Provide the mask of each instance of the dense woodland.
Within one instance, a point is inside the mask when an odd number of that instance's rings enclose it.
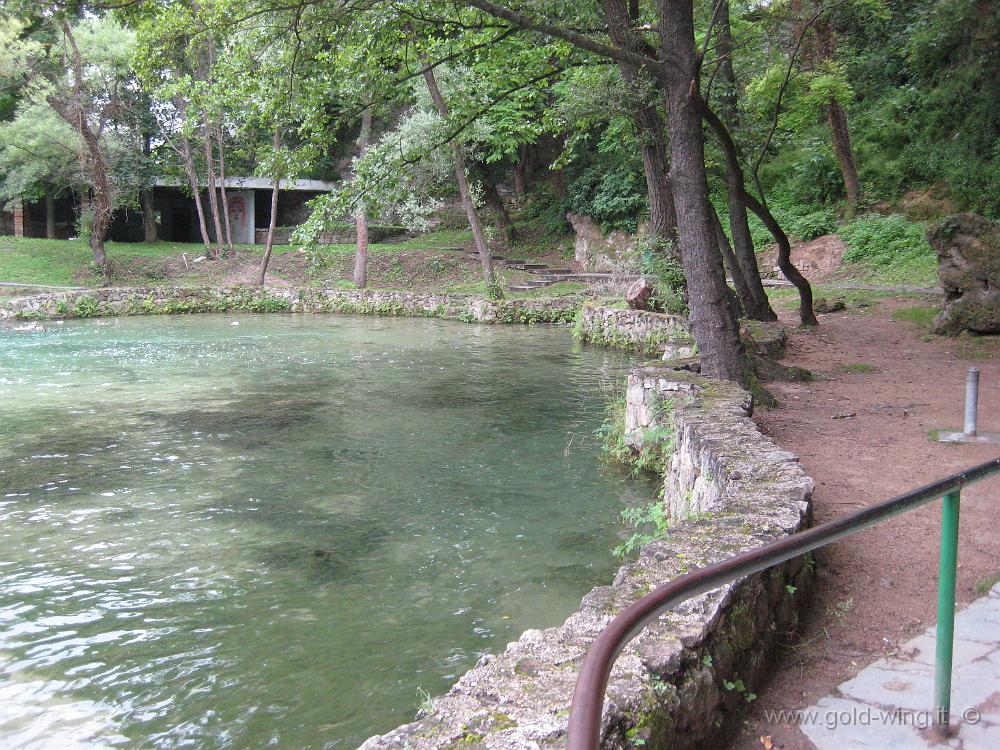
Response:
[[[641,0],[474,0],[443,2],[432,0],[4,0],[0,17],[0,192],[5,199],[73,195],[97,265],[108,268],[105,238],[113,211],[127,205],[145,210],[150,241],[156,239],[149,194],[154,176],[177,176],[197,200],[204,248],[212,258],[232,247],[225,189],[215,189],[228,173],[270,178],[276,202],[282,178],[308,177],[337,180],[341,189],[318,200],[296,239],[306,245],[330,225],[353,223],[358,236],[354,283],[365,286],[368,222],[421,227],[445,202],[460,202],[481,260],[484,294],[502,295],[490,261],[490,243],[517,243],[524,228],[552,241],[568,233],[567,212],[586,213],[608,230],[642,231],[647,267],[684,300],[706,374],[742,381],[747,377],[737,318],[775,319],[757,269],[756,252],[775,243],[780,270],[799,289],[801,323],[815,325],[810,286],[795,268],[791,244],[838,228],[879,238],[853,252],[888,252],[888,263],[905,263],[924,238],[898,212],[915,195],[927,206],[1000,216],[1000,5],[990,0]],[[265,282],[275,212],[258,279]]]

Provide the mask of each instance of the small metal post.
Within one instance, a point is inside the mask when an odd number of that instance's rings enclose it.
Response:
[[[945,494],[943,500],[939,568],[938,606],[936,637],[935,674],[935,727],[943,737],[949,734],[951,695],[957,557],[960,502],[960,490]]]
[[[966,392],[964,426],[964,435],[972,437],[976,436],[977,432],[978,395],[979,385],[979,370],[976,368],[969,368],[967,372]]]

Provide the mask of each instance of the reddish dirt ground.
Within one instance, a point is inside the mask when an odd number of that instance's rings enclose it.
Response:
[[[866,313],[854,309],[821,317],[819,329],[791,333],[785,364],[807,367],[818,376],[814,382],[769,384],[780,403],[778,408],[757,413],[756,420],[782,446],[797,453],[807,473],[817,482],[814,497],[815,523],[821,523],[1000,455],[1000,446],[939,443],[929,437],[932,429],[961,429],[966,371],[971,365],[981,369],[980,431],[1000,432],[1000,340],[930,337],[917,324],[892,320],[892,311],[918,303],[912,299],[884,299]],[[732,746],[737,750],[813,748],[812,744],[794,727],[769,725],[764,719],[765,710],[805,708],[877,658],[894,652],[901,643],[935,623],[937,567],[940,504],[936,502],[827,548],[818,555],[815,606],[805,617],[792,647],[784,650],[768,688],[759,691],[742,732]],[[976,584],[1000,570],[1000,481],[998,477],[963,492],[957,589],[960,605],[977,598]],[[870,373],[845,368],[851,363],[875,366]]]

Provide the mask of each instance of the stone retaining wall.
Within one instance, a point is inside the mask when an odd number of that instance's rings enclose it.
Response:
[[[574,320],[581,301],[572,297],[531,300],[522,299],[491,301],[470,295],[421,294],[395,291],[295,289],[239,286],[192,288],[170,287],[140,288],[118,288],[48,293],[0,301],[0,320],[41,320],[61,318],[208,312],[332,312],[394,316],[438,317],[485,323],[547,323],[570,322]]]
[[[599,345],[625,349],[648,355],[660,354],[670,358],[684,358],[693,356],[697,351],[685,318],[680,316],[604,306],[587,305],[582,308],[575,332],[581,340]]]
[[[568,711],[581,659],[597,634],[619,612],[658,585],[699,567],[795,532],[809,523],[813,482],[803,472],[796,459],[759,432],[750,418],[750,397],[737,386],[662,367],[636,369],[629,377],[626,415],[627,439],[639,449],[655,436],[663,456],[666,499],[674,521],[667,537],[644,546],[637,561],[622,566],[612,585],[593,589],[563,625],[543,631],[529,630],[499,655],[483,657],[445,696],[435,699],[431,711],[414,722],[368,740],[362,750],[480,747],[501,750],[564,747]],[[797,623],[797,608],[812,581],[812,565],[801,558],[691,600],[659,619],[625,649],[612,674],[602,722],[604,748],[668,747],[697,748],[716,745],[734,730],[764,672],[773,645]]]

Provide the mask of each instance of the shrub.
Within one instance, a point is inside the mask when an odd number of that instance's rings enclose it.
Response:
[[[686,279],[682,266],[672,251],[672,247],[657,238],[643,238],[637,242],[636,250],[639,254],[639,263],[642,274],[654,277],[656,289],[656,298],[666,312],[683,315],[687,313],[687,308],[685,295]]]
[[[897,214],[886,216],[867,214],[842,227],[839,232],[846,245],[844,261],[865,267],[877,277],[888,280],[908,281],[927,281],[932,279],[936,264],[935,254],[926,239],[922,224],[908,221],[904,216]]]
[[[531,195],[518,217],[519,223],[539,226],[543,239],[554,239],[559,238],[569,233],[571,227],[566,218],[568,207],[566,201],[558,196],[549,184],[543,182]]]
[[[818,237],[835,232],[838,226],[832,209],[824,208],[793,219],[787,223],[787,231],[805,241],[809,241]]]
[[[787,179],[787,188],[791,195],[797,202],[811,204],[832,202],[842,197],[844,190],[843,179],[837,162],[828,143],[814,139],[806,142],[802,149],[799,159],[791,169]]]
[[[628,162],[606,163],[602,160],[585,168],[577,178],[571,182],[568,188],[569,209],[575,212],[590,216],[601,225],[605,232],[617,229],[634,232],[640,219],[648,210],[646,187],[641,172]]]
[[[78,317],[82,318],[93,317],[99,314],[99,304],[95,298],[88,296],[82,296],[78,298],[74,307],[74,314]]]

